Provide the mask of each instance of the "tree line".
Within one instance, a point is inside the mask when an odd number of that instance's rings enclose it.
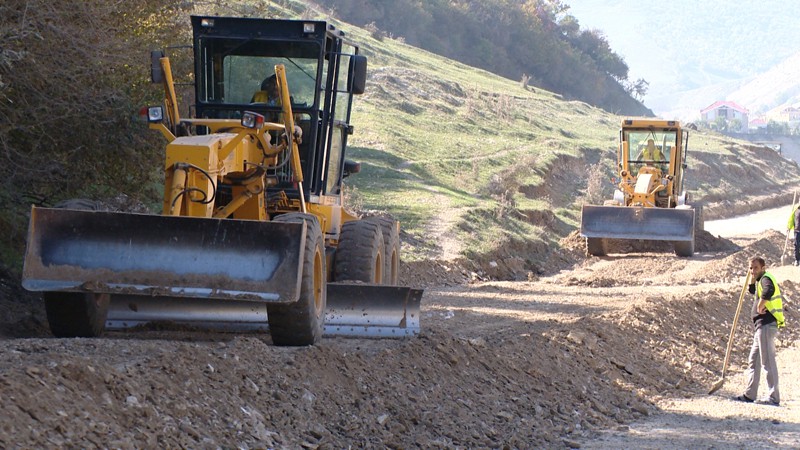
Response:
[[[382,0],[315,0],[345,21],[396,37],[401,37],[409,44],[512,79],[525,79],[529,83],[560,94],[566,98],[580,100],[615,113],[631,115],[653,115],[639,100],[647,93],[647,83],[644,79],[628,80],[628,65],[613,51],[601,31],[581,29],[578,20],[569,13],[569,6],[559,0],[396,0],[389,2]]]

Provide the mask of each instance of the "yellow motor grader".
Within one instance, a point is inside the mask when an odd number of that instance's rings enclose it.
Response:
[[[343,33],[325,22],[192,16],[194,68],[194,118],[181,118],[169,59],[161,51],[152,53],[152,81],[164,84],[165,105],[147,108],[147,121],[167,139],[162,215],[99,211],[83,208],[32,208],[22,286],[43,293],[49,324],[55,336],[97,336],[106,328],[116,329],[163,321],[236,331],[268,329],[275,345],[311,345],[324,335],[409,336],[418,334],[421,290],[398,286],[400,241],[398,221],[386,216],[358,218],[343,205],[342,180],[361,166],[345,159],[347,138],[354,131],[349,122],[353,96],[365,92],[367,60]]]
[[[688,139],[688,131],[681,128],[680,122],[656,119],[623,119],[620,131],[617,168],[620,181],[612,199],[601,205],[584,205],[582,209],[580,234],[587,239],[587,251],[590,255],[601,256],[607,254],[608,239],[655,241],[671,241],[678,256],[687,257],[692,256],[694,252],[696,222],[701,223],[699,206],[691,206],[684,185]]]

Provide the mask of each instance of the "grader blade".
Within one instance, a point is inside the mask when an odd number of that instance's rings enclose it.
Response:
[[[22,281],[23,288],[34,291],[58,291],[91,292],[146,296],[162,296],[245,300],[253,302],[295,302],[298,297],[306,225],[302,223],[275,223],[239,220],[181,217],[60,209],[32,208]]]
[[[658,208],[629,207],[617,206],[596,206],[584,205],[582,210],[580,235],[584,237],[591,238],[632,239],[670,241],[694,241],[694,209]]]
[[[411,337],[419,334],[419,322],[420,302],[423,291],[406,287],[358,284],[328,283],[327,288],[327,305],[325,316],[324,336],[357,337]],[[231,332],[269,331],[266,304],[239,300],[231,300],[222,302],[199,298],[153,297],[122,295],[113,295],[105,329],[126,329],[152,323],[171,324]]]

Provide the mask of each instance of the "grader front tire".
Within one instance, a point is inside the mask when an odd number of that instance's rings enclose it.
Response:
[[[53,336],[66,338],[79,337],[99,337],[103,333],[110,303],[110,294],[105,294],[74,292],[44,292],[43,295],[48,322]]]
[[[694,241],[681,241],[673,243],[674,247],[675,254],[679,257],[689,257],[693,256],[694,252],[695,245]]]
[[[313,345],[321,339],[323,332],[326,303],[326,278],[324,242],[320,225],[316,217],[312,214],[294,213],[288,213],[275,218],[274,222],[293,223],[300,223],[304,221],[307,227],[303,257],[300,294],[298,301],[293,303],[271,303],[267,305],[267,312],[270,331],[274,345],[281,346],[300,346]]]
[[[382,284],[384,277],[384,252],[385,246],[381,229],[378,223],[367,220],[358,220],[345,223],[342,227],[340,240],[335,254],[334,281],[359,281],[374,284]]]
[[[49,326],[54,336],[67,338],[78,337],[100,337],[104,330],[111,298],[109,294],[97,293],[67,292],[44,292],[43,297]],[[99,203],[86,199],[68,199],[55,204],[53,208],[78,210],[95,211],[99,209]]]
[[[587,238],[587,254],[591,256],[604,256],[607,254],[606,243],[605,239],[601,238]]]

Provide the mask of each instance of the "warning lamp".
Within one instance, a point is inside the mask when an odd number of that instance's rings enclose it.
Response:
[[[253,112],[249,111],[245,111],[242,116],[241,122],[242,126],[246,128],[256,129],[260,129],[264,126],[265,118],[263,115]]]

